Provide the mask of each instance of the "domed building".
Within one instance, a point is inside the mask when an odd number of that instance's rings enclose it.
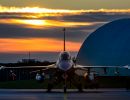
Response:
[[[88,36],[82,45],[77,56],[77,63],[82,65],[99,66],[121,66],[130,65],[130,18],[126,18],[128,19],[122,19],[110,22],[110,23],[104,25]]]

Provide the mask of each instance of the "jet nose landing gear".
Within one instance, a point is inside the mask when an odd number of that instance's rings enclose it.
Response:
[[[67,91],[67,87],[68,86],[64,85],[64,93],[68,92]]]
[[[63,74],[64,84],[64,93],[68,92],[67,91],[67,79],[68,75],[65,73]]]

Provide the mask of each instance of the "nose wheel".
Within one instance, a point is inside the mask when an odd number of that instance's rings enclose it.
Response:
[[[64,85],[64,93],[68,92],[67,91],[67,87],[68,86]]]

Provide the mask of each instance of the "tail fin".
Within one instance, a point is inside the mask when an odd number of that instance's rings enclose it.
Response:
[[[65,34],[66,30],[67,29],[63,28],[64,36],[64,49],[62,50],[66,51],[66,32]]]

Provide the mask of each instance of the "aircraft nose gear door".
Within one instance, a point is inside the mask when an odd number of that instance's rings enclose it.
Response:
[[[64,80],[64,93],[68,92],[67,91],[67,78],[68,76],[65,72],[62,76]]]

